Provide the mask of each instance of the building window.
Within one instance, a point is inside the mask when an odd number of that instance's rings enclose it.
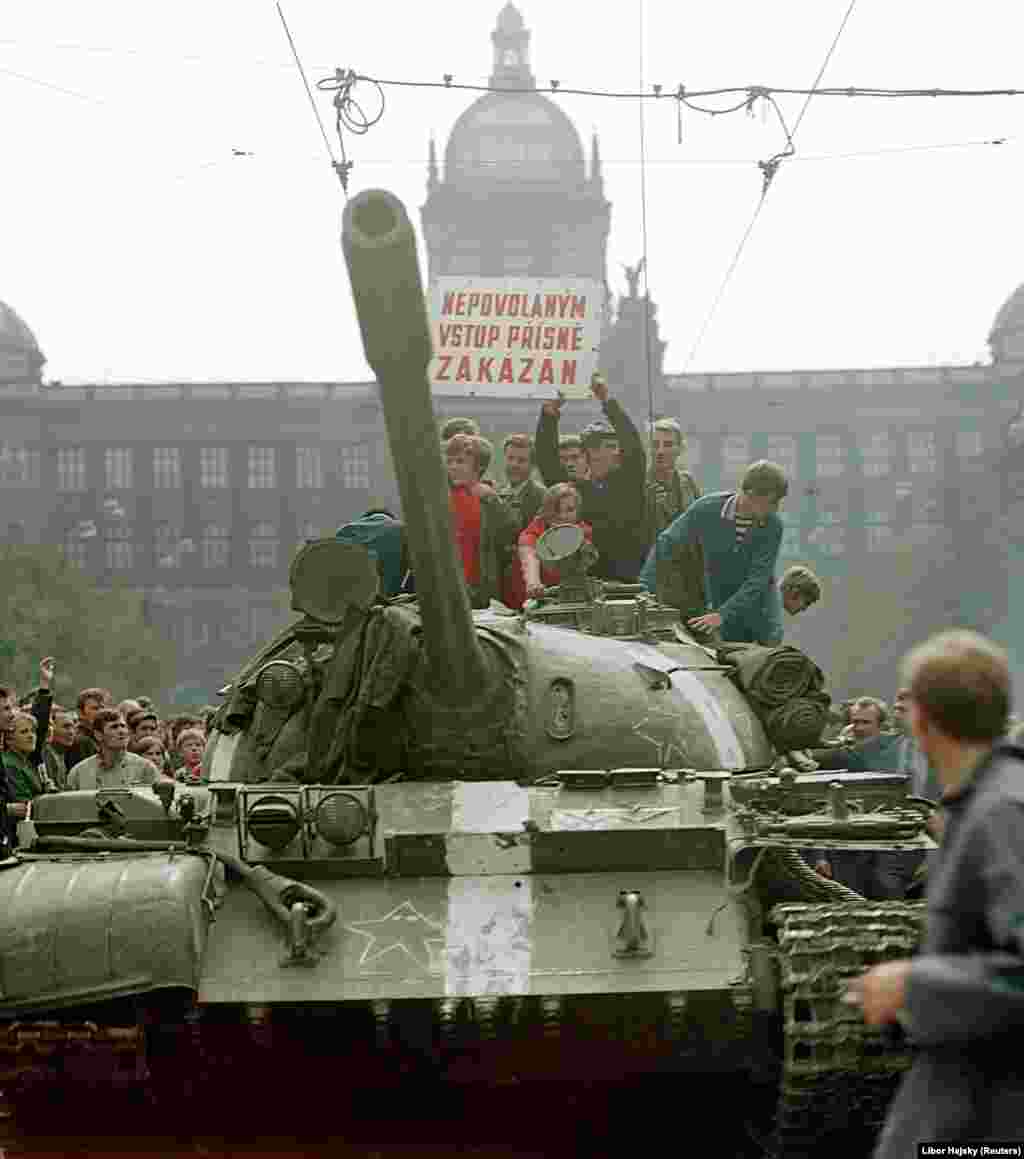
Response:
[[[889,432],[885,430],[868,433],[860,439],[860,448],[863,464],[863,474],[868,477],[881,477],[886,476],[890,473],[891,465],[891,456]]]
[[[934,473],[936,469],[936,449],[934,431],[910,431],[908,435],[908,459],[911,473]]]
[[[175,489],[181,487],[181,471],[180,450],[175,447],[155,447],[153,454],[154,486],[158,489]]]
[[[200,447],[200,486],[204,488],[226,488],[228,484],[228,449],[223,447]]]
[[[323,473],[320,447],[298,447],[296,461],[297,471],[296,486],[300,489],[323,489]]]
[[[892,528],[888,524],[881,523],[874,525],[866,526],[866,544],[868,552],[876,552],[885,550],[891,546],[894,537]]]
[[[39,452],[22,446],[13,446],[6,444],[0,444],[0,487],[30,487],[39,485]]]
[[[979,471],[983,469],[984,440],[982,430],[962,430],[955,433],[955,449],[961,471]]]
[[[447,264],[447,273],[454,275],[458,275],[481,274],[481,259],[479,254],[458,254],[451,257]]]
[[[845,528],[840,525],[818,525],[809,533],[808,540],[822,555],[830,557],[841,557],[845,551]]]
[[[66,529],[63,536],[62,549],[63,556],[68,563],[79,567],[84,568],[87,562],[88,546],[88,538],[93,537],[83,534],[83,524],[77,524],[73,527]]]
[[[154,533],[154,546],[156,566],[163,569],[175,568],[180,566],[181,560],[182,545],[178,531],[171,524],[164,522],[157,524]]]
[[[841,435],[819,435],[816,439],[816,478],[835,477],[841,475],[844,469],[844,454]]]
[[[106,448],[105,456],[106,490],[131,489],[133,485],[133,453],[132,448]]]
[[[368,448],[360,444],[352,444],[340,446],[340,478],[342,486],[346,488],[369,490],[370,485],[369,462]]]
[[[230,537],[226,528],[216,525],[206,525],[203,530],[202,547],[203,568],[216,568],[225,567],[229,564],[230,550]]]
[[[204,618],[195,615],[185,616],[182,628],[182,633],[187,643],[187,647],[190,651],[194,649],[210,645],[213,638],[210,622]]]
[[[248,447],[248,485],[250,489],[273,489],[277,487],[276,476],[276,464],[275,447]]]
[[[943,514],[941,492],[928,488],[915,488],[911,498],[911,522],[923,524],[941,522]]]
[[[741,478],[750,461],[750,441],[747,435],[731,435],[722,438],[722,475],[723,483],[727,488],[738,487]]]
[[[780,465],[785,472],[788,480],[792,482],[797,476],[797,441],[795,437],[787,435],[770,435],[765,442],[765,458]]]
[[[57,489],[61,492],[84,492],[86,488],[86,461],[84,448],[60,448],[57,452]]]
[[[278,566],[278,551],[279,545],[276,526],[270,523],[259,523],[254,526],[250,540],[250,565],[255,568],[274,568]]]
[[[108,569],[119,570],[128,570],[134,566],[134,547],[131,528],[123,525],[111,525],[104,530],[104,537],[106,553],[106,565]]]

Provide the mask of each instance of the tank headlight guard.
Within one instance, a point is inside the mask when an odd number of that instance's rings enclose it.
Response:
[[[351,845],[366,832],[369,826],[369,815],[362,801],[352,793],[334,792],[320,798],[313,815],[313,823],[316,833],[329,844],[337,847]]]
[[[285,660],[276,660],[268,663],[261,670],[256,681],[255,691],[257,699],[271,708],[284,711],[293,710],[303,703],[305,695],[305,682],[302,672],[297,665]]]
[[[246,826],[250,835],[263,846],[276,851],[284,849],[294,841],[301,829],[301,820],[296,801],[284,795],[268,794],[256,798],[249,806],[246,813]]]

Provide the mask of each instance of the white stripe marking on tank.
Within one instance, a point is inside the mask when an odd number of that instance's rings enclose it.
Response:
[[[531,960],[532,880],[528,873],[515,877],[451,877],[448,883],[445,964],[445,992],[448,997],[467,997],[488,995],[525,994],[529,992]]]
[[[529,790],[511,782],[456,782],[452,787],[451,831],[457,833],[520,833],[524,831],[524,823],[529,816]]]
[[[527,789],[510,782],[475,783],[471,782],[458,782],[452,785],[451,820],[450,830],[445,839],[447,869],[452,876],[530,873],[531,850],[524,824],[529,815],[529,794]]]
[[[231,768],[235,751],[243,734],[239,731],[229,735],[219,732],[211,762],[210,781],[215,782],[221,781],[226,782],[231,780]]]
[[[695,673],[677,671],[671,673],[669,677],[673,684],[699,712],[718,751],[720,768],[724,770],[743,769],[747,762],[741,742],[732,724],[719,701]]]

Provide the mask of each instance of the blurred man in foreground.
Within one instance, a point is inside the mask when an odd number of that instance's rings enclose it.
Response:
[[[918,1050],[892,1104],[875,1152],[875,1159],[906,1159],[924,1142],[951,1144],[1020,1139],[1024,1122],[1024,1070],[1017,1061],[1024,1022],[1024,750],[1001,742],[1010,708],[1011,690],[1007,654],[975,632],[952,631],[939,634],[911,652],[905,663],[908,719],[913,736],[941,779],[946,817],[944,835],[928,882],[925,938],[920,957],[878,965],[852,983],[848,1000],[861,1006],[867,1025],[901,1024]]]

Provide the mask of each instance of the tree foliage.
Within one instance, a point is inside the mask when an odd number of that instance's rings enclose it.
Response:
[[[33,546],[0,546],[0,593],[4,599],[0,629],[0,683],[11,685],[22,695],[38,685],[38,661],[45,656],[54,656],[57,666],[54,690],[56,702],[73,706],[78,690],[97,685],[111,690],[116,701],[136,694],[155,695],[173,683],[177,659],[173,644],[148,624],[143,595],[124,587],[99,588],[79,568],[65,560],[59,549]]]

